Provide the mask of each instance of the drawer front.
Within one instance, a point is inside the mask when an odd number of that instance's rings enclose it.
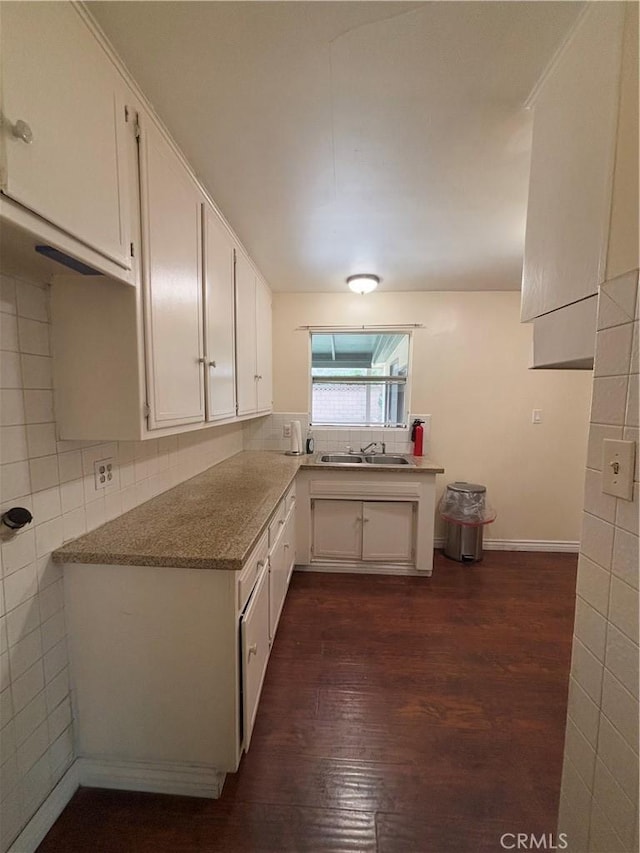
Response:
[[[270,647],[269,628],[269,572],[265,568],[261,573],[246,611],[241,618],[240,625],[241,641],[243,701],[242,711],[243,717],[243,751],[248,751],[269,656]]]
[[[280,502],[269,525],[269,548],[272,549],[275,544],[277,539],[281,532],[285,522],[286,509],[285,504],[285,499],[283,498]]]
[[[243,609],[259,576],[261,570],[265,567],[267,562],[269,545],[268,540],[268,533],[265,531],[250,556],[240,573],[238,581],[238,606],[239,610]]]

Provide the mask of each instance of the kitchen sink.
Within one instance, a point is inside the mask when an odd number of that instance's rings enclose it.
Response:
[[[365,456],[365,462],[370,464],[393,465],[409,465],[413,464],[406,457],[397,455],[377,454]]]
[[[349,465],[366,463],[372,465],[413,465],[415,464],[404,456],[384,454],[371,454],[363,456],[362,455],[342,453],[343,454],[324,454],[320,456],[318,462],[329,464],[340,464]]]

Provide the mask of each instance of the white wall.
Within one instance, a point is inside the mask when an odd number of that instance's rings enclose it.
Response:
[[[446,483],[459,479],[484,483],[499,516],[485,534],[492,539],[573,542],[579,541],[592,373],[588,371],[529,371],[532,328],[519,322],[520,294],[516,292],[461,292],[379,293],[364,295],[274,293],[274,407],[276,412],[304,412],[308,410],[308,332],[297,330],[301,325],[422,323],[425,327],[414,332],[411,411],[431,414],[430,456],[447,470],[438,479],[440,492]],[[542,424],[531,424],[532,409],[542,409]]]
[[[35,517],[31,525],[15,537],[3,540],[0,550],[0,792],[0,851],[5,851],[65,772],[73,758],[73,745],[68,662],[60,567],[52,562],[49,553],[64,542],[96,527],[243,449],[241,426],[217,427],[147,442],[124,442],[98,445],[87,442],[61,442],[56,439],[49,340],[49,294],[46,286],[0,275],[1,292],[0,377],[0,513],[14,505],[28,507]],[[114,456],[118,467],[114,485],[104,492],[96,492],[93,483],[93,459]]]

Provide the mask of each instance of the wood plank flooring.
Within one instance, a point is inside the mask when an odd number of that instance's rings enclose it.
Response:
[[[460,565],[437,554],[433,579],[329,574],[294,574],[273,650],[251,746],[237,774],[228,776],[220,801],[86,789],[79,790],[39,848],[40,853],[214,853],[349,852],[358,853],[473,853],[501,851],[500,836],[505,832],[555,833],[561,768],[574,601],[576,560],[574,555],[486,552],[483,563]]]

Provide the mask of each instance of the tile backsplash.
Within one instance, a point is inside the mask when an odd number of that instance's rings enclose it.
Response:
[[[638,548],[639,493],[638,470],[636,466],[631,502],[602,492],[603,438],[622,439],[636,442],[636,463],[638,456],[638,397],[639,376],[638,333],[640,306],[638,299],[638,270],[602,284],[599,294],[591,419],[585,483],[584,514],[577,580],[577,592],[559,823],[559,829],[567,834],[568,849],[574,853],[638,852],[638,671],[640,655],[638,629],[639,563]]]
[[[143,442],[59,442],[55,423],[49,333],[49,287],[0,275],[0,512],[17,505],[29,508],[34,521],[21,532],[0,542],[0,851],[4,853],[66,771],[74,757],[69,677],[61,568],[49,559],[52,550],[242,450],[243,425],[220,426]],[[114,482],[102,491],[95,490],[93,461],[111,456],[115,463]]]
[[[309,412],[289,413],[279,412],[245,423],[244,429],[244,447],[248,450],[270,450],[287,451],[290,446],[290,438],[284,436],[284,427],[294,420],[299,420],[302,427],[303,442],[309,433],[313,436],[315,451],[346,451],[348,447],[358,450],[373,441],[385,442],[387,452],[400,453],[411,453],[413,448],[409,428],[350,428],[309,426]],[[416,418],[424,420],[424,454],[428,456],[430,444],[431,415],[411,414],[410,423]]]

